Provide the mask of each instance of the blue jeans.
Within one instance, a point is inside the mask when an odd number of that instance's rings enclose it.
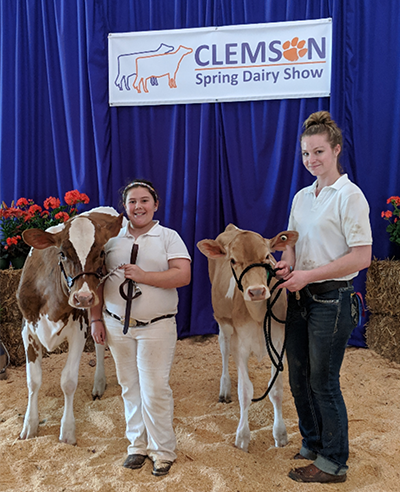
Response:
[[[300,300],[296,299],[295,293],[289,294],[286,328],[286,348],[289,370],[289,380],[299,419],[299,428],[303,439],[301,453],[305,457],[315,460],[314,464],[324,472],[338,475],[345,474],[347,470],[348,448],[348,424],[347,413],[340,387],[339,374],[348,340],[355,326],[351,316],[352,294],[355,289],[351,286],[337,289],[320,295],[311,295],[307,287],[300,291]]]

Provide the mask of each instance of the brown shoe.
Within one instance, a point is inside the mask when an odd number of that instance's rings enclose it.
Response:
[[[128,455],[128,456],[123,464],[124,467],[131,469],[137,469],[141,468],[144,464],[147,456],[139,454],[131,454],[133,455]]]
[[[307,460],[314,461],[307,458],[302,455],[303,454],[298,453],[295,455],[294,455],[293,459],[296,460]]]
[[[317,468],[313,463],[305,467],[296,468],[290,471],[288,475],[290,478],[298,482],[304,482],[311,483],[309,482],[328,483],[337,483],[346,482],[347,474],[339,475],[335,475],[324,472]]]

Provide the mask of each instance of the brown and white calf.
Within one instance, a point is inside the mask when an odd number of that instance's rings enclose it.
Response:
[[[267,299],[271,296],[270,291],[277,280],[273,279],[268,287],[266,268],[260,267],[251,268],[240,278],[243,271],[249,266],[255,264],[270,264],[272,268],[276,264],[271,252],[285,250],[287,245],[294,246],[299,234],[293,231],[284,231],[269,240],[254,232],[242,230],[231,224],[215,240],[205,239],[196,244],[200,251],[208,257],[209,275],[212,286],[212,304],[215,318],[219,326],[219,341],[222,358],[222,374],[220,382],[220,402],[231,402],[231,384],[228,365],[230,351],[232,353],[238,372],[238,393],[240,408],[240,419],[236,434],[235,446],[247,452],[250,439],[250,432],[248,420],[248,412],[253,396],[253,386],[248,375],[248,359],[253,352],[260,362],[267,352],[263,328],[263,323],[267,307]],[[287,434],[282,415],[283,381],[281,372],[268,395],[274,407],[274,416],[273,435],[276,447],[287,445]],[[272,320],[271,338],[276,351],[281,354],[284,340],[284,325]],[[282,291],[273,308],[274,315],[279,319],[284,320],[286,315],[286,297]],[[277,369],[272,364],[271,382]],[[241,281],[243,292],[238,288],[237,280]]]
[[[65,224],[51,228],[51,232],[37,229],[26,230],[23,234],[24,241],[32,247],[23,269],[17,293],[17,300],[23,316],[23,329],[22,334],[26,355],[26,365],[28,392],[28,404],[20,438],[25,439],[37,436],[39,420],[38,405],[38,394],[42,380],[42,346],[51,351],[58,347],[64,340],[68,341],[69,348],[67,361],[62,372],[61,385],[64,395],[64,410],[61,422],[60,441],[71,444],[76,444],[73,401],[78,379],[79,366],[88,330],[88,308],[100,302],[96,293],[101,277],[101,273],[104,261],[104,246],[110,238],[116,236],[120,230],[123,218],[110,207],[100,207],[69,219]],[[92,397],[102,397],[106,383],[104,368],[104,347],[96,345],[97,364]]]

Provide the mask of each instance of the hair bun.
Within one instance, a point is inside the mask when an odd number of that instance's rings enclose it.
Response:
[[[303,125],[305,129],[307,129],[315,125],[322,125],[329,126],[336,125],[329,112],[327,111],[317,111],[319,112],[312,113],[305,121]]]

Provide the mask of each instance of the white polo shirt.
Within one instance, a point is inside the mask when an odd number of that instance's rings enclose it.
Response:
[[[290,214],[288,229],[297,231],[300,235],[295,247],[296,253],[296,270],[310,270],[327,264],[347,254],[352,247],[372,244],[372,236],[369,218],[369,205],[361,190],[349,180],[347,174],[340,177],[334,184],[323,188],[316,198],[315,193],[317,180],[312,185],[301,190],[294,197]],[[357,276],[358,271],[347,276],[328,280],[349,280]]]
[[[159,225],[157,220],[151,230],[137,238],[136,242],[139,246],[136,264],[145,271],[168,271],[168,261],[172,259],[183,258],[191,260],[190,256],[184,243],[176,231]],[[138,284],[143,294],[132,301],[131,317],[145,322],[162,315],[177,313],[178,298],[177,289],[165,289],[143,284]],[[109,240],[105,246],[106,258],[106,268],[108,272],[124,264],[130,263],[131,251],[136,239],[129,233],[128,223],[120,232],[118,236]],[[114,314],[120,317],[125,316],[126,301],[120,296],[119,287],[125,281],[124,270],[118,269],[105,281],[104,290],[104,307]],[[127,293],[127,286],[125,286],[124,292]]]

